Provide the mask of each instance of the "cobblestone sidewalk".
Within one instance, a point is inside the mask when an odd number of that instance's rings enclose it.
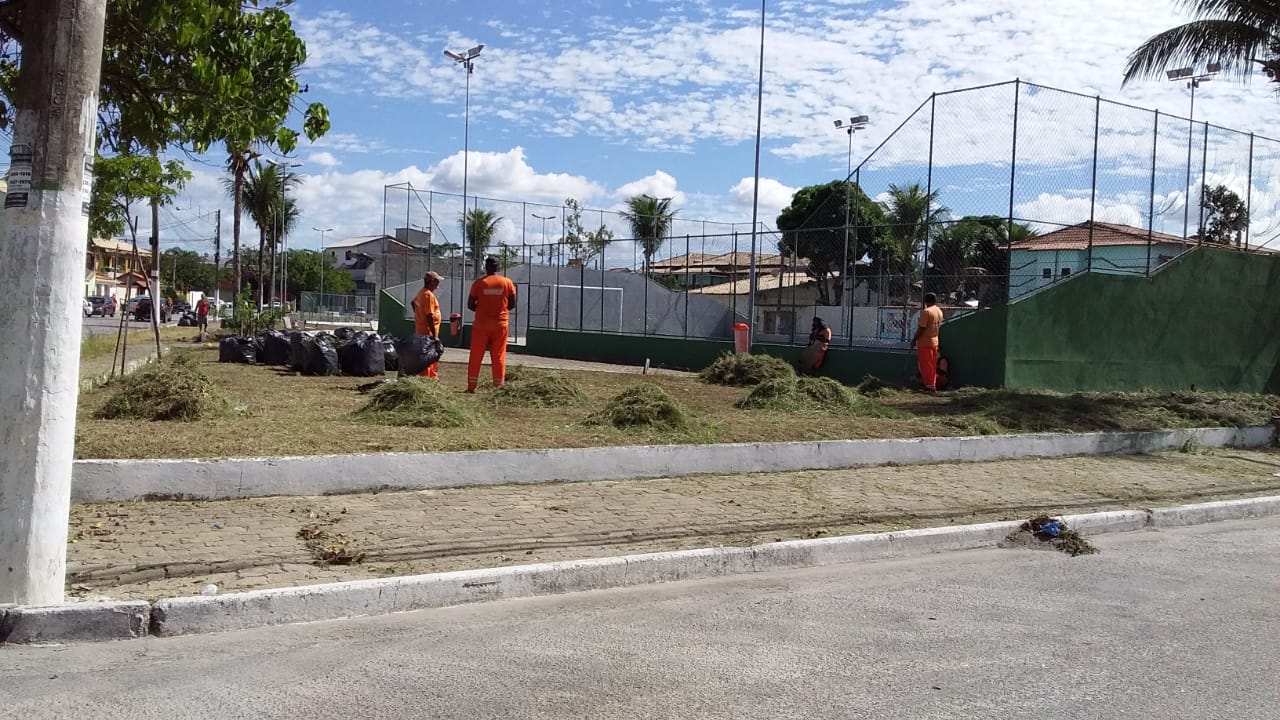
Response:
[[[305,498],[276,498],[213,502],[148,502],[75,506],[71,518],[69,593],[77,597],[152,598],[196,594],[205,583],[217,584],[222,592],[512,564],[866,532],[1121,507],[1155,506],[1280,492],[1280,452],[1217,450],[1152,456],[1042,460],[730,476],[707,476],[635,481],[488,487]],[[355,564],[328,564],[321,557]]]

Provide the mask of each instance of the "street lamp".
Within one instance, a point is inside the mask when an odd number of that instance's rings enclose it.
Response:
[[[480,44],[469,49],[464,53],[459,53],[446,49],[443,54],[464,68],[465,72],[464,129],[464,171],[462,200],[463,212],[462,254],[464,259],[464,276],[467,239],[467,226],[466,222],[469,160],[469,89],[470,77],[474,70],[474,59],[483,51],[484,45]]]
[[[324,243],[325,241],[325,234],[333,231],[333,228],[320,228],[312,226],[312,230],[320,233],[320,252],[321,256],[320,275],[320,297],[317,306],[317,312],[320,312],[320,305],[324,302],[323,298],[324,294],[324,285],[325,275],[329,265],[328,257],[325,251]]]
[[[1167,79],[1172,82],[1185,82],[1190,90],[1189,131],[1188,141],[1187,162],[1184,208],[1184,240],[1188,237],[1189,225],[1189,209],[1192,153],[1194,130],[1194,114],[1195,92],[1201,82],[1207,82],[1221,71],[1221,63],[1209,63],[1205,72],[1197,74],[1192,67],[1181,68],[1166,71]],[[1203,225],[1203,197],[1201,203],[1201,225]]]
[[[847,328],[847,304],[845,300],[847,291],[851,289],[849,283],[848,238],[850,214],[850,204],[852,168],[851,166],[853,137],[856,131],[865,129],[869,121],[868,116],[864,115],[850,117],[847,123],[842,119],[833,120],[834,127],[839,130],[844,130],[848,136],[847,166],[846,183],[846,196],[844,204],[845,214],[843,248],[843,262],[840,273],[842,325],[842,330]],[[855,239],[855,263],[857,258],[856,237]]]
[[[542,237],[544,249],[546,249],[548,244],[547,242],[546,225],[547,220],[551,220],[557,216],[549,215],[544,216],[533,212],[533,217],[542,221]],[[552,253],[548,252],[548,256]]]
[[[276,234],[275,240],[282,244],[278,253],[280,260],[280,294],[282,306],[287,300],[287,237],[284,231],[283,218],[285,206],[284,185],[286,177],[283,173],[278,180],[279,184],[278,207],[274,217]],[[268,158],[267,162],[283,170],[287,174],[289,169],[301,167],[301,163],[287,163]],[[273,272],[275,269],[275,262],[273,258]]]

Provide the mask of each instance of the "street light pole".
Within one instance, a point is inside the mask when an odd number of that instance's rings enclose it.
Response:
[[[320,308],[320,303],[323,303],[325,274],[328,268],[328,261],[324,246],[326,233],[331,232],[334,228],[318,228],[313,226],[312,230],[320,233],[320,296],[317,303],[317,312]]]
[[[1189,237],[1189,215],[1191,171],[1194,131],[1194,115],[1195,93],[1201,82],[1208,82],[1221,71],[1221,63],[1210,63],[1204,73],[1197,74],[1193,68],[1189,67],[1166,71],[1167,78],[1174,83],[1186,80],[1190,93],[1189,127],[1187,157],[1184,208],[1184,240]],[[1203,188],[1201,194],[1201,204],[1203,207]]]
[[[544,216],[536,213],[532,213],[532,216],[537,219],[541,220],[542,230],[542,241],[544,252],[547,252],[550,256],[550,252],[547,247],[546,221],[554,218],[554,215],[548,215]]]
[[[841,119],[834,120],[834,126],[847,132],[848,140],[846,186],[846,196],[844,202],[843,261],[840,272],[841,303],[841,325],[842,331],[848,329],[848,313],[846,297],[851,289],[849,282],[849,244],[848,240],[849,230],[852,168],[851,162],[852,156],[852,143],[855,132],[865,128],[869,120],[867,115],[849,117],[848,125]],[[857,259],[855,236],[855,264]]]
[[[468,186],[469,156],[469,90],[470,78],[474,71],[474,59],[483,51],[484,45],[480,44],[468,50],[464,53],[457,53],[447,49],[443,51],[444,55],[455,61],[465,69],[464,128],[464,169],[462,203],[463,214],[462,233],[462,243],[463,271],[461,275],[465,276],[465,263],[468,231],[466,221]]]
[[[277,209],[275,213],[275,234],[273,245],[280,244],[282,249],[276,252],[280,260],[281,275],[280,294],[282,309],[287,299],[287,239],[280,237],[284,234],[285,182],[289,169],[301,167],[302,163],[286,163],[270,158],[266,161],[280,169],[282,173],[278,178]],[[274,273],[276,267],[276,259],[273,258],[272,268]]]

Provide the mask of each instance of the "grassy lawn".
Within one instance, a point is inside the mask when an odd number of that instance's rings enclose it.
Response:
[[[116,352],[117,335],[114,331],[108,334],[90,335],[83,338],[81,344],[80,357],[82,361],[110,356]],[[154,334],[150,328],[138,329],[145,326],[140,323],[128,323],[127,330],[129,351],[131,358],[138,348],[150,348],[154,352]],[[186,327],[161,327],[160,332],[161,342],[167,342],[181,340],[191,340],[194,336],[194,329]]]
[[[77,431],[78,458],[200,458],[406,451],[447,451],[510,448],[580,447],[646,443],[782,441],[912,437],[1035,431],[1131,430],[1268,423],[1277,399],[1269,396],[1199,393],[1157,394],[1153,393],[1064,395],[968,390],[936,396],[888,391],[846,413],[788,413],[735,408],[747,390],[704,384],[693,377],[561,371],[584,389],[587,399],[577,407],[531,408],[500,406],[488,401],[489,390],[465,396],[465,368],[454,363],[442,366],[443,384],[486,418],[478,429],[381,426],[352,416],[369,398],[356,389],[370,379],[345,377],[305,377],[277,368],[218,363],[215,346],[189,350],[215,382],[230,394],[239,411],[232,417],[194,423],[99,420],[91,416],[106,400],[110,387],[82,394]],[[610,398],[641,381],[658,384],[691,411],[701,425],[698,433],[680,435],[651,431],[622,431],[609,426],[582,424],[586,417],[600,410]]]

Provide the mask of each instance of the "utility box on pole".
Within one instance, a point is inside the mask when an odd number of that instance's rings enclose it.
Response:
[[[25,5],[20,31],[22,51],[10,162],[10,178],[0,239],[0,327],[0,416],[0,604],[48,605],[64,600],[67,532],[79,381],[82,303],[105,13],[107,0],[46,0]]]

